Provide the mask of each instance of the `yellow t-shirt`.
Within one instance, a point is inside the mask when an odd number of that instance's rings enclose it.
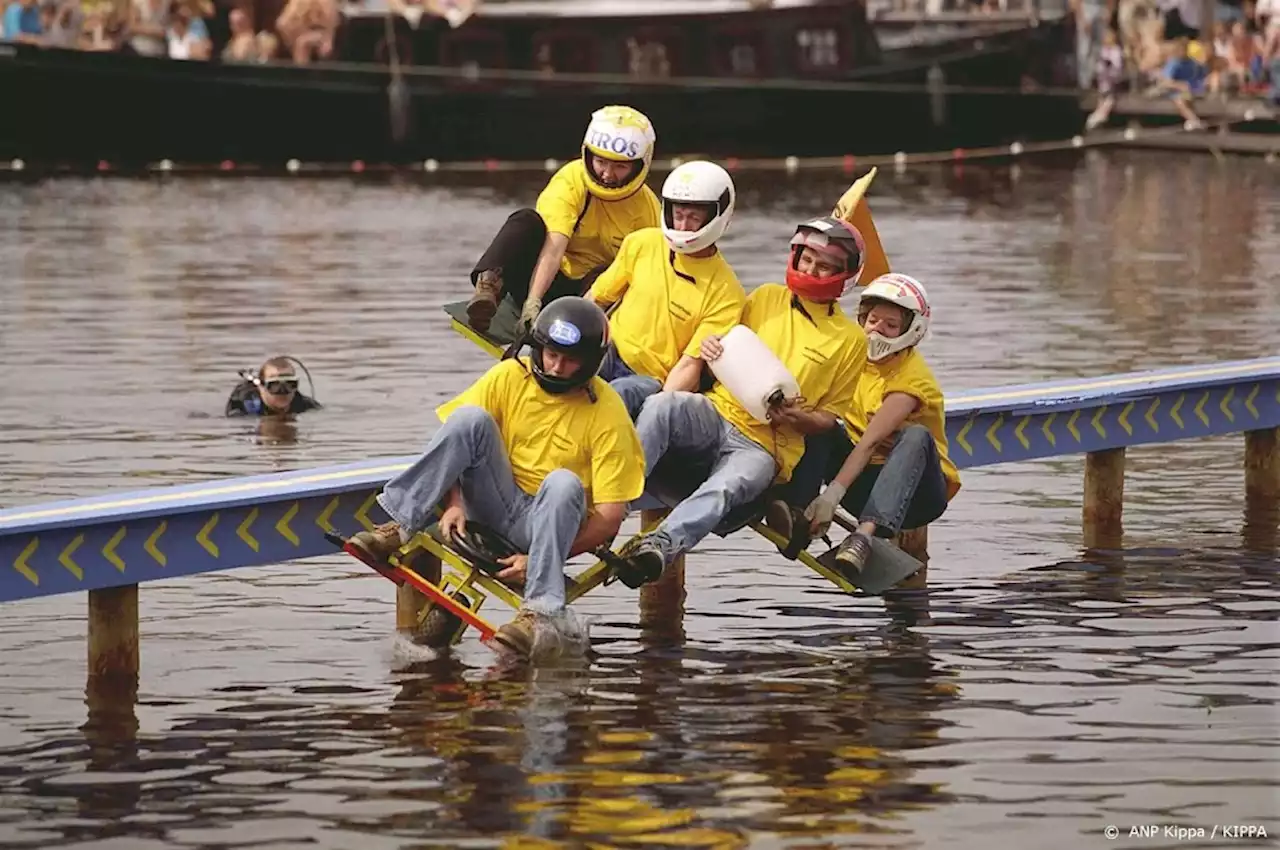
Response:
[[[555,395],[543,390],[528,368],[527,357],[501,361],[455,398],[437,408],[437,414],[443,423],[461,405],[474,405],[484,409],[496,420],[518,487],[533,496],[546,476],[560,467],[577,474],[586,489],[588,505],[633,501],[644,492],[644,451],[621,397],[602,378],[592,378],[592,386],[597,400],[593,404],[584,391]]]
[[[703,339],[711,334],[724,335],[738,322],[747,297],[734,271],[719,250],[707,258],[694,258],[681,254],[673,254],[659,227],[638,230],[625,238],[621,250],[609,268],[596,279],[588,296],[605,305],[620,301],[610,320],[611,336],[620,356],[634,372],[664,381],[682,355],[698,356]]]
[[[949,458],[945,424],[944,398],[938,383],[922,355],[913,347],[878,363],[868,363],[859,381],[853,404],[841,415],[851,439],[855,444],[860,440],[870,420],[879,409],[885,396],[891,393],[904,393],[917,399],[921,403],[907,419],[907,424],[920,424],[927,428],[936,442],[948,491],[947,500],[953,499],[961,486],[957,468]],[[872,464],[883,464],[887,458],[878,450],[872,457]]]
[[[852,402],[860,373],[866,363],[867,343],[863,330],[845,315],[838,304],[820,304],[805,299],[795,298],[805,313],[793,305],[793,294],[783,285],[771,283],[760,286],[748,296],[741,320],[779,359],[797,381],[805,408],[812,410],[823,410],[840,417]],[[804,436],[795,430],[757,422],[722,385],[718,384],[707,394],[722,416],[748,437],[774,455],[780,466],[778,480],[786,481],[804,452]]]
[[[570,278],[579,279],[597,266],[610,263],[616,255],[625,237],[638,229],[659,226],[661,218],[660,202],[654,192],[646,185],[624,200],[606,202],[589,194],[585,163],[579,158],[563,166],[552,178],[537,199],[536,208],[550,232],[569,236],[569,242],[560,266],[563,273]]]

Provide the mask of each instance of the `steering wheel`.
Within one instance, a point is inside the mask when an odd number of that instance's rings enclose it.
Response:
[[[504,568],[497,560],[521,553],[518,548],[495,530],[479,522],[468,520],[464,532],[453,531],[450,535],[449,543],[462,555],[477,566],[492,574]]]

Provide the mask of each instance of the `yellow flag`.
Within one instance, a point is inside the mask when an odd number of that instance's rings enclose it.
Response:
[[[858,286],[864,286],[877,277],[890,271],[890,266],[871,214],[868,204],[864,196],[878,170],[873,167],[867,174],[855,181],[841,197],[832,212],[832,216],[852,224],[862,235],[866,244],[867,255],[862,274],[857,282]]]

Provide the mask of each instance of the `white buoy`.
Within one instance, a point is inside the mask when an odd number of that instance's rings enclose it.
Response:
[[[1020,142],[1016,141],[1011,144],[1009,149],[1011,154],[1015,156],[1020,155],[1023,151],[1023,146]]]
[[[436,172],[439,167],[439,163],[434,159],[428,159],[424,161],[423,166],[424,170],[428,172]]]
[[[173,162],[168,159],[163,159],[159,162],[158,166],[161,171],[168,172],[172,170],[173,166]]]
[[[21,158],[16,158],[10,161],[10,168],[14,171],[23,171],[25,167],[25,163]]]
[[[1137,136],[1137,131],[1132,127],[1127,127],[1123,132],[1123,136],[1124,140],[1129,141],[1134,140]]]
[[[670,161],[669,169],[674,170],[679,167],[683,164],[683,159],[679,157],[673,157]]]
[[[1073,147],[1077,148],[1082,147],[1084,141],[1082,136],[1076,135],[1071,139],[1071,143]]]
[[[544,161],[544,170],[547,172],[554,172],[558,167],[558,162],[554,159],[549,158]]]
[[[793,173],[798,170],[799,164],[798,158],[794,156],[787,156],[784,161],[784,167],[788,173]]]
[[[291,158],[286,163],[286,170],[291,173],[296,173],[300,170],[301,164],[299,160],[295,158]]]
[[[1251,109],[1246,109],[1243,117],[1246,122],[1251,122],[1256,119],[1256,114],[1255,110]]]
[[[907,160],[907,156],[905,152],[899,151],[894,154],[894,161],[895,165],[905,165]]]

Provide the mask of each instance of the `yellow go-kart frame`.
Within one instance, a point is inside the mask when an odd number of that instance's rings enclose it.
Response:
[[[519,608],[522,600],[519,589],[497,578],[492,564],[470,558],[441,539],[435,526],[416,535],[384,564],[371,563],[359,548],[337,538],[333,541],[395,583],[412,585],[431,601],[421,610],[416,637],[420,642],[439,648],[458,642],[468,626],[477,629],[484,641],[493,636],[496,628],[480,615],[481,606],[492,596],[514,610]],[[850,595],[878,595],[915,572],[923,565],[886,541],[875,540],[872,559],[878,566],[875,577],[864,570],[860,588],[833,567],[833,550],[818,558],[802,550],[796,560]],[[867,239],[869,256],[863,282],[890,270],[863,196],[875,174],[874,169],[847,189],[832,214],[854,223]],[[503,335],[514,338],[516,315],[510,301],[503,301],[488,334],[478,332],[466,322],[466,301],[445,305],[453,330],[496,358],[504,354]],[[594,563],[566,580],[566,601],[571,603],[597,587],[618,577],[618,554],[603,548]],[[721,537],[747,526],[783,551],[789,541],[762,522],[758,510],[756,517],[715,530]],[[415,567],[424,553],[431,556],[432,575],[425,576]],[[837,523],[852,531],[854,522],[838,511]],[[640,535],[636,535],[620,548],[624,552]],[[436,574],[435,561],[441,566]]]

